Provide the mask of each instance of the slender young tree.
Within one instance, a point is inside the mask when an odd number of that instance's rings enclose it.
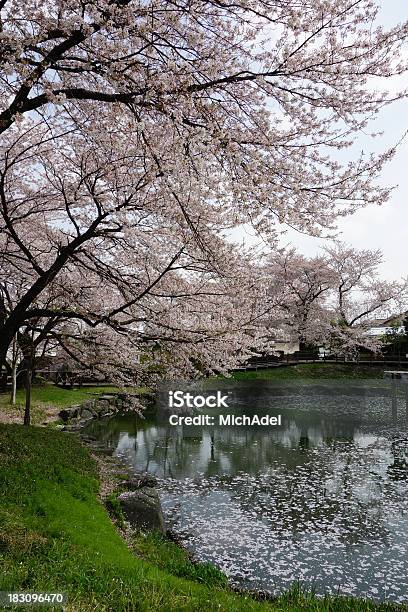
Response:
[[[12,343],[11,347],[10,366],[12,383],[10,402],[13,405],[17,404],[16,403],[17,379],[17,372],[20,354],[20,352],[16,337],[14,337]]]

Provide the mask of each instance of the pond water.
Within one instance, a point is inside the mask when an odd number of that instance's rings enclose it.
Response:
[[[130,414],[92,423],[86,429],[107,445],[134,470],[151,472],[159,478],[161,498],[168,526],[177,534],[197,559],[214,562],[238,585],[279,594],[297,581],[319,593],[339,593],[400,602],[408,602],[408,433],[404,392],[400,390],[394,410],[386,383],[369,381],[334,386],[327,381],[313,384],[274,384],[259,380],[254,383],[231,385],[234,414],[281,415],[281,427],[237,426],[190,427],[169,425],[156,418],[142,420]]]

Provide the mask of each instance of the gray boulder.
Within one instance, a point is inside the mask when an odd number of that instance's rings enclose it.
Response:
[[[130,491],[134,491],[146,487],[156,487],[158,483],[157,479],[155,476],[148,473],[141,473],[139,474],[131,475],[125,483],[125,485]]]
[[[164,534],[165,530],[164,519],[159,496],[157,490],[152,487],[145,487],[135,491],[122,493],[118,498],[124,515],[126,520],[130,523],[132,527],[148,531],[157,530]]]
[[[69,421],[69,420],[77,417],[79,412],[77,406],[61,410],[58,414],[59,418],[65,423]]]

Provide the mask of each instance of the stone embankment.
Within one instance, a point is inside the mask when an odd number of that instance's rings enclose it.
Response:
[[[124,519],[131,530],[150,531],[154,530],[166,534],[166,529],[160,499],[157,488],[158,483],[155,477],[147,473],[129,473],[128,477],[120,483],[121,492],[117,497]],[[92,398],[79,405],[72,406],[59,412],[59,416],[65,425],[67,430],[81,430],[83,425],[91,420],[112,416],[118,413],[129,411],[140,405],[141,400],[147,406],[154,401],[152,395],[145,395],[141,398],[137,394],[119,393],[111,393]],[[81,433],[82,442],[95,454],[99,464],[102,488],[102,498],[106,500],[107,494],[113,492],[119,483],[114,475],[119,469],[124,467],[120,460],[106,457],[112,454],[112,449],[107,448],[84,429]]]
[[[83,403],[77,405],[73,405],[60,411],[58,416],[64,424],[71,426],[79,426],[92,419],[97,419],[112,416],[117,413],[125,412],[139,408],[141,403],[147,406],[153,401],[153,397],[146,393],[142,397],[138,394],[122,392],[117,392],[91,397]]]
[[[165,535],[166,529],[158,488],[158,481],[155,476],[144,472],[134,473],[129,471],[120,459],[112,456],[112,451],[99,442],[92,436],[84,433],[81,437],[83,443],[91,450],[98,465],[101,482],[101,499],[109,506],[109,500],[113,494],[119,504],[125,523],[124,528],[124,535],[136,531],[158,531]],[[123,474],[124,468],[127,474]]]

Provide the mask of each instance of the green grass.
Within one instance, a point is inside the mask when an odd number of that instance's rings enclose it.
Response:
[[[215,602],[218,610],[255,610],[264,607],[223,590],[215,590],[193,581],[183,580],[132,554],[118,534],[97,497],[98,484],[94,463],[88,453],[74,436],[45,429],[7,425],[0,428],[2,463],[0,474],[0,486],[4,501],[0,510],[2,563],[0,590],[12,589],[68,592],[71,610],[212,610]]]
[[[193,565],[186,554],[174,544],[156,535],[140,536],[134,541],[138,557],[130,551],[116,530],[98,497],[98,481],[95,463],[75,435],[42,428],[25,428],[19,425],[0,425],[0,493],[2,501],[0,509],[0,590],[64,592],[68,594],[69,604],[65,609],[73,612],[142,611],[209,611],[219,610],[227,612],[260,610],[301,611],[370,611],[376,609],[372,603],[349,599],[330,598],[320,599],[296,589],[272,603],[259,602],[246,595],[238,595],[227,589],[225,579],[220,572],[208,564]],[[380,609],[390,611],[400,608],[384,604]]]
[[[245,371],[238,371],[233,374],[233,378],[237,380],[247,380],[259,378],[277,380],[326,379],[382,379],[384,370],[393,368],[384,366],[362,366],[351,363],[345,364],[307,363],[309,364],[301,364],[264,369]]]
[[[33,424],[38,424],[42,422],[48,413],[56,413],[63,408],[83,402],[90,397],[90,394],[95,395],[118,391],[118,388],[114,386],[98,386],[69,389],[61,388],[49,383],[42,386],[34,386],[32,389],[32,420]],[[25,389],[18,389],[16,397],[16,406],[10,405],[10,394],[0,394],[0,411],[6,414],[22,417],[24,409],[25,399]],[[141,393],[145,389],[139,389]]]
[[[192,563],[186,550],[156,532],[140,534],[136,537],[133,543],[134,550],[146,560],[170,574],[202,583],[223,588],[228,587],[228,582],[226,576],[218,569],[213,565],[209,563]]]

